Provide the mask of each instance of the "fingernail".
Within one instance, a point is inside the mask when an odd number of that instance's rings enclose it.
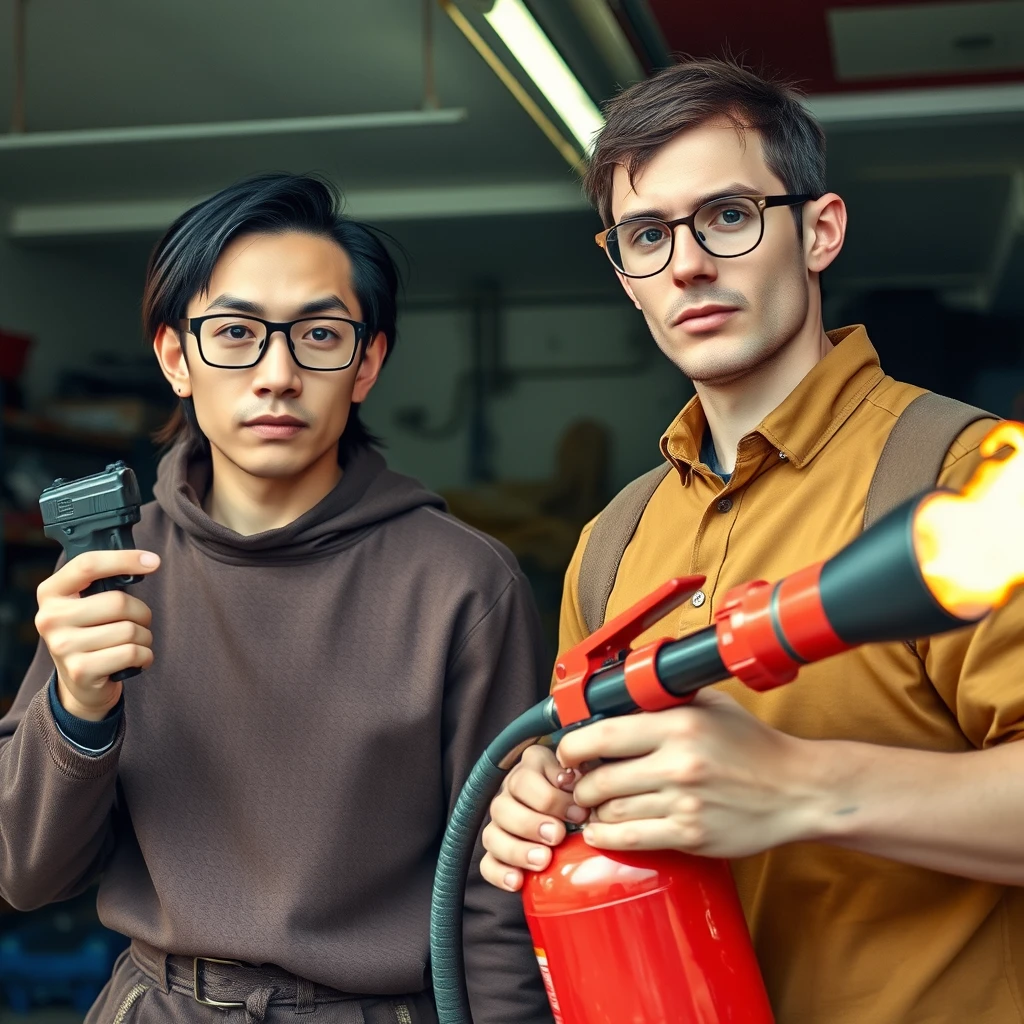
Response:
[[[142,552],[139,559],[141,564],[145,567],[153,567],[158,565],[160,560],[156,554],[149,552]]]
[[[570,791],[574,786],[576,780],[573,772],[562,772],[557,778],[556,783],[559,787]]]
[[[542,848],[533,848],[528,852],[527,857],[528,862],[537,866],[544,866],[548,860],[548,851]]]
[[[519,877],[517,872],[511,871],[504,876],[504,882],[506,887],[513,890],[517,888],[519,881]]]
[[[566,812],[566,817],[571,821],[575,823],[581,823],[587,820],[588,814],[587,810],[577,805],[571,805]]]
[[[540,836],[547,842],[554,842],[556,838],[556,829],[554,825],[550,823],[546,823],[540,826],[539,831]]]

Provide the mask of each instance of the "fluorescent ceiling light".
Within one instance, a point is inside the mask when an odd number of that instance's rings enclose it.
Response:
[[[605,125],[601,113],[521,0],[497,0],[485,18],[554,109],[588,156],[592,148],[595,135]]]

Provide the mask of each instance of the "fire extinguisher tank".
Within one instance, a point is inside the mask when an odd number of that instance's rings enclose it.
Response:
[[[772,1024],[773,1018],[729,867],[725,861],[666,851],[620,853],[589,848],[580,834],[570,834],[555,850],[550,866],[543,872],[528,872],[523,894],[526,917],[557,1024]]]

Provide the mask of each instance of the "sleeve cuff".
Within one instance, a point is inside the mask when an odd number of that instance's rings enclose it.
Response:
[[[123,713],[124,700],[123,695],[116,705],[103,720],[92,722],[70,714],[61,704],[57,694],[55,671],[49,680],[48,691],[50,708],[58,730],[63,738],[84,754],[95,757],[100,756],[110,750],[115,742]]]

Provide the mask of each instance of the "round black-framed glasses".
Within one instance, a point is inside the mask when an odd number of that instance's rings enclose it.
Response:
[[[288,322],[273,322],[249,315],[218,313],[183,320],[183,325],[196,339],[201,359],[211,367],[229,369],[251,368],[258,364],[268,349],[270,336],[278,332],[283,333],[293,360],[302,369],[327,372],[343,370],[352,365],[360,346],[369,337],[369,327],[366,323],[338,317],[310,316]]]
[[[747,254],[758,246],[764,235],[764,211],[769,208],[804,204],[814,198],[811,194],[767,195],[739,194],[715,199],[702,204],[689,216],[667,221],[652,217],[635,217],[624,220],[597,234],[594,241],[604,250],[615,269],[624,276],[631,278],[644,278],[656,275],[668,266],[673,256],[676,229],[683,225],[687,226],[700,247],[714,257],[733,258]]]

